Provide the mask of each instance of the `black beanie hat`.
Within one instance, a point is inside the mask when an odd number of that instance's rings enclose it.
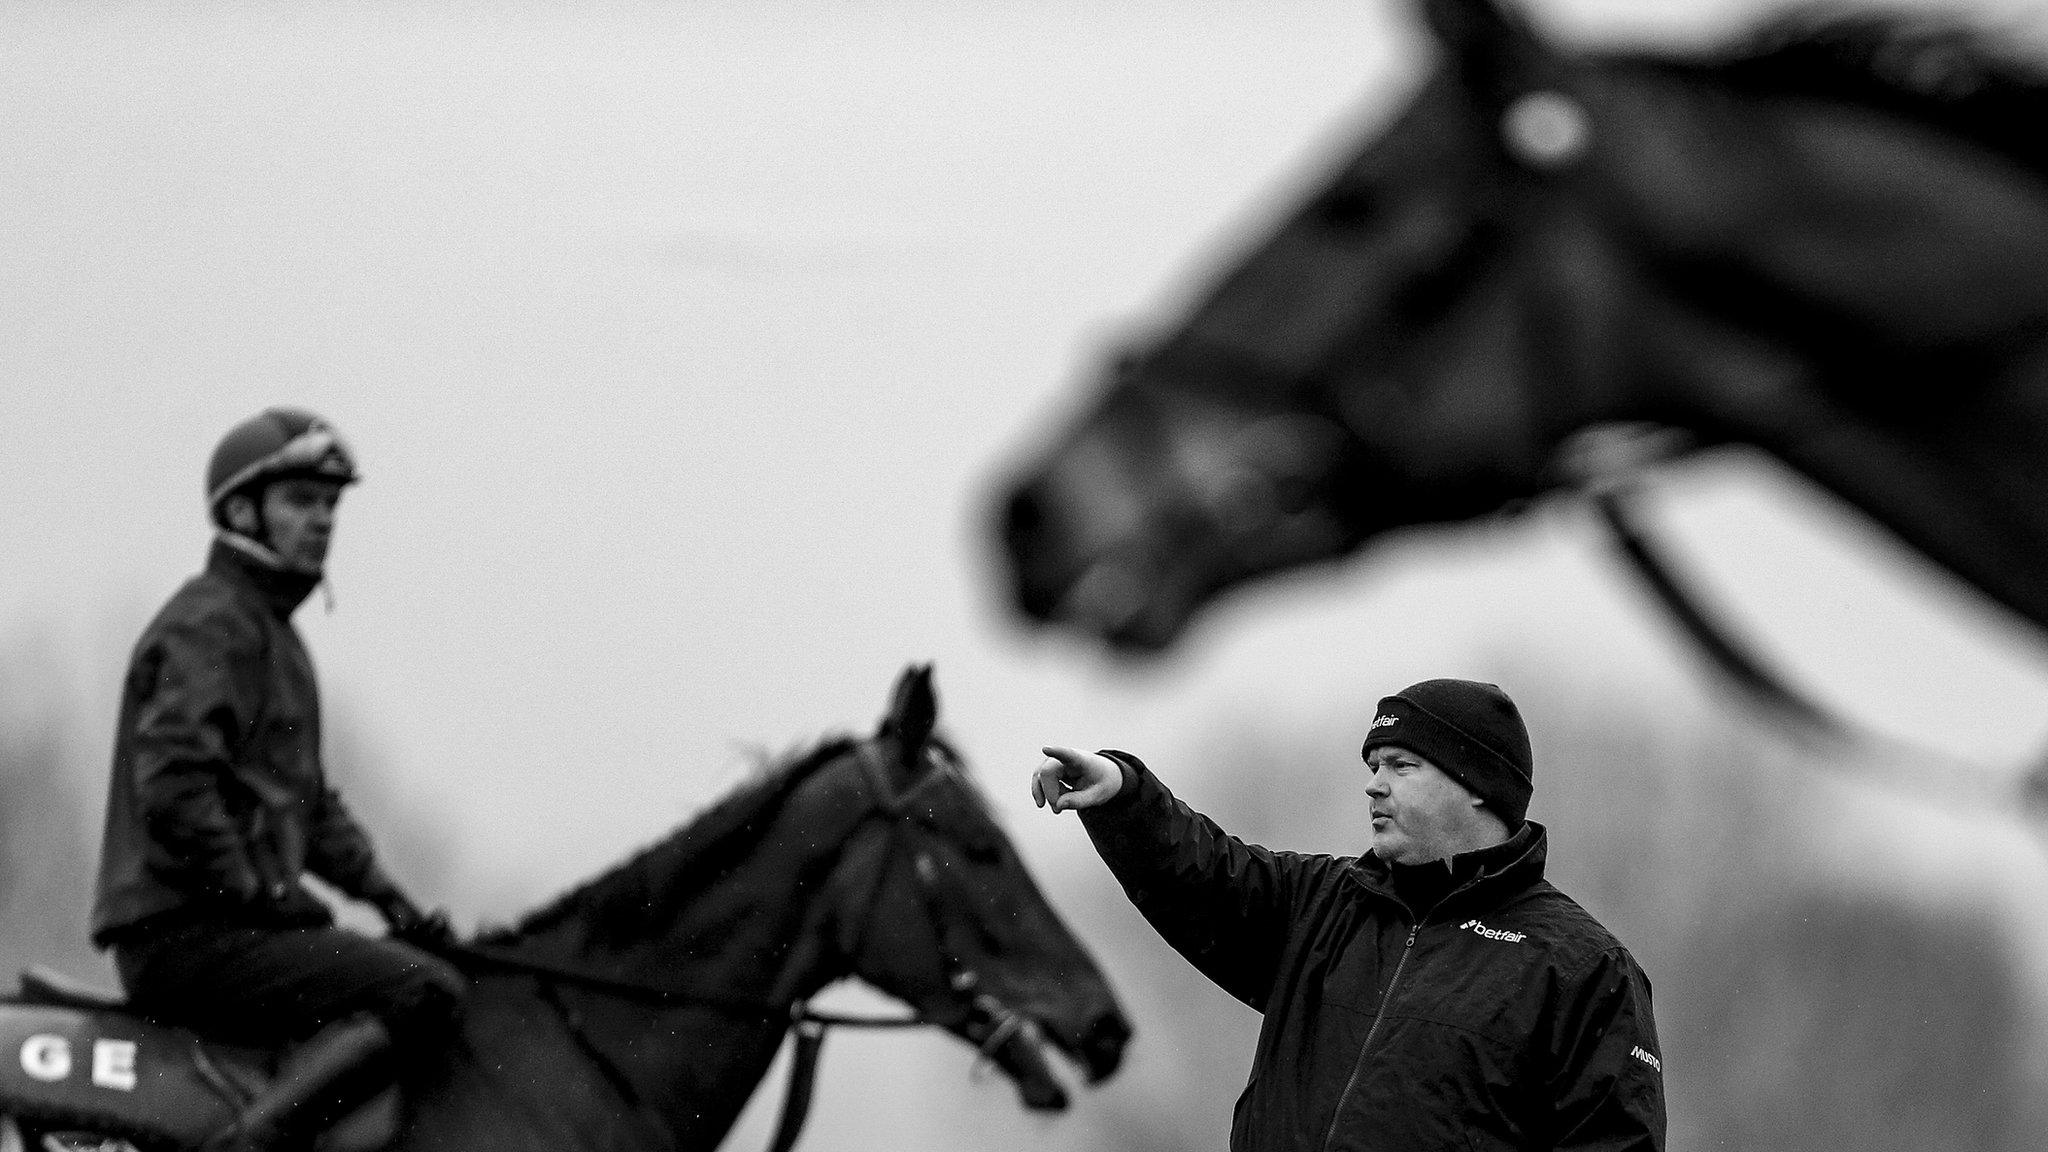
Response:
[[[1523,822],[1533,790],[1533,757],[1526,729],[1514,703],[1496,685],[1456,679],[1436,679],[1418,683],[1381,700],[1361,751],[1362,756],[1378,745],[1395,745],[1411,750],[1444,771],[1480,799],[1514,831]]]

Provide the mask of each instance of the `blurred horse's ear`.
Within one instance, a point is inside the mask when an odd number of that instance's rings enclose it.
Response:
[[[1519,34],[1521,29],[1494,0],[1421,0],[1422,13],[1429,28],[1447,49],[1461,53],[1499,43]]]
[[[1529,64],[1542,53],[1524,21],[1494,0],[1420,0],[1425,23],[1447,51],[1470,86],[1476,89],[1512,90]]]
[[[881,723],[879,735],[896,737],[900,745],[902,761],[907,764],[913,763],[931,735],[935,725],[937,704],[935,690],[932,683],[932,667],[929,663],[909,665],[901,675],[895,687],[889,711]]]

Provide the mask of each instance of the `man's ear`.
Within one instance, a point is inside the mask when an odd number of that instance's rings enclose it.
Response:
[[[249,495],[237,493],[224,498],[221,515],[230,529],[243,535],[253,537],[260,534],[260,518],[255,503]]]

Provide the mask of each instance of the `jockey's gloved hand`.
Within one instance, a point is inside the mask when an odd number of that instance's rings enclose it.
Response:
[[[406,942],[430,948],[451,944],[454,940],[454,933],[447,913],[439,909],[425,911],[394,884],[386,880],[364,895],[376,906],[386,921],[391,935]]]
[[[455,943],[455,934],[448,913],[442,909],[423,910],[408,903],[406,909],[396,914],[386,913],[391,934],[399,939],[430,951],[443,949]]]
[[[449,915],[445,909],[436,908],[426,910],[421,918],[402,934],[401,938],[430,951],[444,950],[457,943],[456,934]]]

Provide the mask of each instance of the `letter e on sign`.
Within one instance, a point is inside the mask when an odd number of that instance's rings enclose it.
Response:
[[[95,1040],[93,1052],[92,1080],[96,1086],[132,1092],[136,1087],[137,1079],[135,1069],[137,1046],[134,1041],[110,1039]]]
[[[23,1042],[20,1052],[20,1062],[25,1074],[39,1081],[54,1082],[65,1078],[71,1073],[72,1059],[68,1042],[64,1037],[50,1034],[38,1034],[30,1037]]]

